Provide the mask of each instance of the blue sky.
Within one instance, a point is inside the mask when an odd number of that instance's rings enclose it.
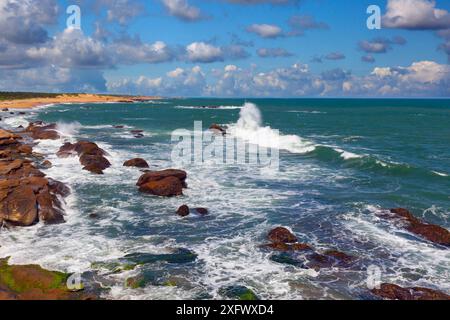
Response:
[[[442,0],[299,0],[133,0],[58,0],[0,0],[0,27],[9,29],[0,39],[0,90],[89,91],[157,95],[224,96],[450,96],[450,90],[450,2]],[[383,29],[370,31],[366,26],[367,7],[373,4],[380,6],[383,19]],[[67,30],[65,9],[75,3],[81,8],[81,30]]]

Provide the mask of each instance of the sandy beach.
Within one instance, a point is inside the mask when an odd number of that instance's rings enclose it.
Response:
[[[123,96],[109,95],[87,94],[77,94],[75,95],[64,94],[53,97],[44,97],[25,99],[5,100],[0,102],[0,108],[26,109],[53,104],[76,103],[111,103],[118,102],[129,103],[160,99],[160,97],[148,96]]]

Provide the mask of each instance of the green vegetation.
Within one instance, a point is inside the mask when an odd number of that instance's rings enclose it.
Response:
[[[238,286],[232,286],[224,288],[219,289],[219,294],[225,297],[233,300],[250,301],[259,300],[258,296],[251,290],[245,286],[241,286],[237,285]]]
[[[16,266],[8,265],[8,259],[0,259],[0,284],[7,287],[15,293],[21,293],[38,288],[44,292],[51,290],[55,290],[67,291],[66,282],[68,275],[60,272],[46,270],[37,265],[32,265]]]
[[[23,92],[0,92],[0,101],[11,100],[29,99],[36,98],[53,98],[58,96],[61,94],[51,93],[43,93]]]

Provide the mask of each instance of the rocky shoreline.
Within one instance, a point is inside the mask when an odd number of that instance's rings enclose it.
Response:
[[[0,129],[0,227],[5,228],[28,227],[39,223],[56,224],[65,222],[64,200],[70,193],[70,188],[64,184],[49,177],[42,171],[52,165],[43,155],[32,152],[38,140],[56,140],[60,138],[56,124],[48,124],[38,121],[29,124],[27,128],[19,128],[13,131]],[[66,283],[70,275],[59,272],[46,270],[36,265],[9,265],[7,256],[0,259],[0,300],[43,299],[57,300],[62,299],[100,299],[99,294],[83,290],[73,291],[68,289]],[[270,261],[304,269],[318,270],[334,268],[364,271],[364,266],[359,264],[358,258],[332,248],[320,252],[309,244],[299,242],[297,237],[287,227],[277,227],[268,233],[268,243],[260,245],[260,249],[270,252]],[[125,167],[135,167],[143,172],[136,184],[140,192],[154,196],[167,197],[175,197],[183,195],[183,190],[187,188],[187,173],[182,170],[170,169],[159,171],[151,171],[146,160],[138,158],[124,162]],[[446,249],[450,246],[450,232],[442,227],[427,223],[416,218],[407,209],[397,208],[384,212],[382,217],[400,226],[424,240]],[[81,169],[93,174],[101,174],[112,165],[108,159],[109,154],[92,141],[79,141],[75,143],[64,143],[57,153],[58,157],[78,157]],[[93,264],[93,268],[111,268],[111,272],[120,272],[133,269],[140,265],[158,262],[181,264],[194,262],[198,256],[188,249],[178,248],[167,254],[154,255],[143,253],[136,253],[128,255],[119,260],[108,263]],[[384,283],[380,287],[367,291],[375,299],[414,300],[450,300],[450,295],[432,289],[418,287],[404,288],[394,284]],[[220,289],[221,296],[231,299],[254,300],[259,298],[251,289],[238,285]],[[134,289],[159,282],[151,281],[143,275],[127,278],[125,286]],[[194,213],[203,216],[210,213],[207,208],[190,208],[185,204],[173,212],[182,218]],[[213,124],[210,128],[220,134],[226,134],[226,130]],[[173,279],[163,283],[176,284]]]

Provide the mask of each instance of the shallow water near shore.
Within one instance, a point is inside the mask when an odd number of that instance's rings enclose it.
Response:
[[[378,266],[382,271],[382,281],[407,286],[422,286],[450,292],[450,251],[422,240],[378,217],[384,208],[405,207],[422,219],[450,229],[450,100],[372,100],[256,99],[247,101],[236,99],[178,99],[129,104],[60,105],[28,111],[25,116],[7,118],[2,121],[13,127],[37,119],[57,123],[63,138],[55,141],[41,141],[34,151],[45,154],[54,165],[45,174],[69,185],[73,194],[66,199],[66,223],[54,226],[39,225],[29,228],[0,231],[0,257],[11,256],[11,263],[37,263],[47,268],[70,272],[89,272],[96,269],[102,283],[112,289],[104,293],[104,298],[147,299],[221,298],[219,289],[232,285],[247,286],[263,299],[367,299],[367,266]],[[122,167],[124,161],[137,157],[145,158],[154,170],[171,168],[171,131],[182,128],[193,131],[194,121],[203,121],[205,129],[212,123],[228,125],[232,133],[245,140],[262,135],[273,136],[279,129],[280,153],[280,169],[275,175],[251,166],[206,164],[176,167],[188,171],[188,186],[183,197],[166,199],[140,194],[135,184],[141,173],[138,169]],[[355,270],[323,269],[317,272],[279,263],[269,260],[271,253],[261,249],[269,230],[277,226],[287,226],[303,241],[319,250],[336,249],[357,257],[360,268]],[[112,167],[99,177],[82,170],[77,158],[58,159],[55,154],[64,141],[92,140],[108,152]],[[119,273],[93,267],[99,263],[114,261],[132,253],[167,253],[172,248],[186,248],[199,255],[195,261],[184,264],[153,263]],[[125,280],[139,273],[146,273],[166,285],[149,284],[139,289],[125,288]],[[241,126],[247,103],[253,103],[261,112],[263,122],[250,126]],[[193,215],[182,219],[174,213],[182,204],[210,209],[207,217]],[[136,139],[130,130],[143,130],[144,137]],[[177,286],[167,285],[177,281]]]

